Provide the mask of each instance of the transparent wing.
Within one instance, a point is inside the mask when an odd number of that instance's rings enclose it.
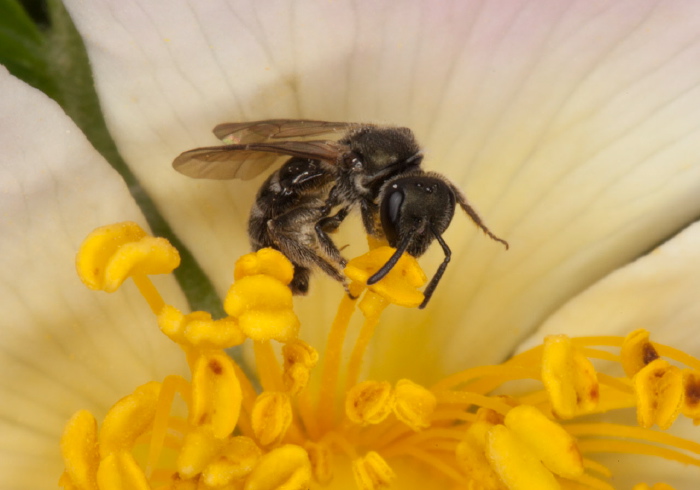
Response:
[[[335,164],[339,155],[345,152],[348,148],[335,141],[286,141],[274,143],[257,143],[228,145],[217,147],[205,147],[184,152],[173,161],[173,169],[191,178],[224,180],[229,179],[249,180],[261,174],[282,157],[289,156],[320,160]]]
[[[358,123],[336,122],[297,119],[271,119],[258,121],[235,123],[225,123],[217,125],[213,131],[216,136],[225,143],[234,144],[241,144],[286,139],[300,139],[335,133],[337,137],[343,136],[349,127],[358,126]]]

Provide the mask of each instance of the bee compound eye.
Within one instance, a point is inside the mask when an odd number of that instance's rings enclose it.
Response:
[[[398,238],[398,234],[397,230],[399,225],[401,212],[405,197],[402,191],[397,188],[386,195],[382,201],[380,211],[380,217],[383,230],[390,245],[395,246]]]

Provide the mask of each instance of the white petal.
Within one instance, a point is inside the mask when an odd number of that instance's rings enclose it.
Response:
[[[223,293],[229,284],[232,261],[247,248],[244,223],[256,186],[245,183],[195,182],[174,174],[168,164],[182,150],[215,142],[208,132],[219,121],[274,117],[305,117],[392,122],[413,127],[426,146],[428,167],[443,171],[462,185],[490,228],[512,244],[509,253],[483,236],[460,215],[445,238],[456,253],[430,307],[431,314],[410,312],[394,316],[375,342],[377,373],[429,378],[425,364],[451,371],[463,365],[498,361],[560,304],[617,266],[623,264],[692,219],[700,210],[699,126],[700,82],[700,3],[679,1],[560,2],[556,1],[486,2],[343,2],[170,2],[167,9],[150,2],[71,2],[67,4],[87,42],[108,120],[124,155]],[[305,319],[306,328],[329,324],[341,288],[314,283],[317,294],[301,308],[316,313],[314,320]],[[422,262],[432,272],[442,257],[437,245]],[[336,242],[358,244],[347,226]],[[424,363],[412,362],[417,351],[425,353]]]
[[[53,488],[62,470],[57,446],[65,423],[77,409],[88,408],[101,417],[110,405],[134,389],[137,385],[183,369],[182,354],[159,331],[153,317],[131,284],[112,295],[87,290],[77,277],[74,264],[76,251],[84,237],[95,227],[127,219],[145,223],[120,177],[111,169],[59,107],[44,95],[16,79],[0,68],[0,227],[0,308],[3,312],[0,333],[0,441],[0,487],[16,489]],[[183,298],[172,279],[158,283],[168,300],[182,305]]]
[[[548,334],[562,333],[573,336],[600,335],[625,335],[635,329],[642,328],[650,331],[652,340],[675,347],[700,358],[700,337],[697,333],[700,322],[700,237],[700,223],[696,223],[643,257],[607,276],[564,305],[551,316],[523,346],[523,348],[538,343]]]

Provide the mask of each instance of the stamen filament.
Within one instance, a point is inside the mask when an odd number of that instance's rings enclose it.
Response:
[[[138,274],[131,277],[138,288],[141,294],[147,302],[152,312],[157,316],[165,305],[165,303],[162,297],[151,281],[146,275]]]
[[[612,472],[605,466],[597,461],[586,458],[583,458],[583,467],[588,470],[592,471],[601,475],[608,478],[612,477]]]
[[[475,406],[489,408],[504,415],[512,408],[504,402],[500,400],[490,397],[474,393],[467,392],[447,391],[435,393],[435,394],[439,403],[450,404],[462,404],[470,406],[473,405]]]
[[[638,439],[665,445],[674,446],[679,449],[686,450],[700,455],[700,443],[698,443],[663,432],[645,429],[639,427],[605,423],[589,423],[585,424],[566,424],[567,431],[577,437],[586,436],[613,437]]]
[[[689,465],[700,466],[700,460],[684,454],[672,449],[658,447],[643,443],[630,441],[608,440],[587,440],[583,439],[578,441],[578,447],[582,453],[622,453],[644,455],[655,456]]]
[[[357,384],[365,351],[374,333],[376,325],[378,324],[383,309],[375,313],[366,317],[363,325],[354,347],[352,351],[348,365],[346,383],[346,391]]]
[[[458,386],[478,378],[488,378],[488,384],[497,386],[506,381],[522,379],[539,379],[539,372],[535,369],[504,364],[500,365],[479,366],[467,369],[443,379],[431,387],[431,391],[435,392],[452,389]],[[482,393],[481,389],[474,389],[474,384],[470,384],[469,391],[476,391]]]
[[[282,373],[280,365],[276,358],[270,341],[257,341],[253,343],[256,362],[257,372],[259,376],[261,385],[265,391],[283,391],[282,382]]]
[[[334,397],[336,393],[342,355],[342,349],[349,323],[355,308],[356,300],[351,298],[347,295],[343,295],[335,318],[331,327],[326,345],[320,389],[318,407],[318,426],[323,430],[331,427],[334,419]]]
[[[459,484],[464,484],[465,477],[459,470],[446,463],[446,460],[421,449],[409,446],[403,451],[395,453],[398,455],[405,455],[410,456],[424,463]],[[388,453],[384,455],[388,458]]]
[[[611,362],[620,363],[621,357],[618,355],[604,350],[596,349],[588,347],[582,347],[578,350],[581,354],[588,358],[592,358],[609,361]]]
[[[159,394],[150,441],[145,473],[149,479],[160,457],[162,451],[168,428],[169,416],[174,398],[176,393],[180,393],[186,401],[189,397],[190,385],[182,376],[170,375],[163,380]]]
[[[584,474],[573,479],[575,481],[583,485],[588,488],[599,490],[616,490],[613,486],[606,482],[601,480],[595,476]]]

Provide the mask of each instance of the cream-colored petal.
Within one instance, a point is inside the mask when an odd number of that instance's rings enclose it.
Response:
[[[12,77],[0,67],[0,272],[0,422],[0,488],[15,489],[53,488],[62,470],[58,443],[64,425],[74,412],[85,407],[101,417],[109,406],[140,384],[184,368],[179,349],[160,333],[153,317],[131,283],[113,295],[88,290],[75,275],[75,255],[83,238],[96,226],[123,220],[144,221],[120,177],[105,162],[61,109],[43,94]],[[184,300],[173,279],[158,281],[167,299],[184,306]]]
[[[635,329],[642,328],[650,332],[652,340],[679,348],[695,356],[700,356],[700,337],[698,333],[700,318],[700,223],[695,223],[670,240],[637,260],[607,276],[568,302],[553,314],[521,348],[540,343],[545,335],[560,333],[572,336],[601,335],[625,335]]]
[[[391,378],[408,376],[426,379],[461,366],[501,360],[559,304],[691,220],[700,211],[699,112],[700,4],[680,0],[465,2],[298,2],[170,2],[167,9],[150,2],[67,2],[87,43],[107,117],[122,152],[223,293],[228,285],[232,263],[247,247],[244,224],[256,184],[194,181],[175,174],[168,165],[184,149],[215,143],[209,129],[221,121],[275,117],[300,117],[391,122],[413,127],[426,147],[426,166],[446,173],[461,185],[493,231],[511,242],[510,252],[484,237],[459,213],[446,237],[455,255],[428,311],[390,314],[375,343],[375,374]],[[300,307],[307,335],[319,340],[333,313],[341,288],[316,279],[313,296]],[[336,243],[357,245],[345,251],[349,256],[363,249],[348,224]],[[421,261],[431,273],[442,258],[438,245]],[[424,354],[422,363],[415,363],[416,351]]]

